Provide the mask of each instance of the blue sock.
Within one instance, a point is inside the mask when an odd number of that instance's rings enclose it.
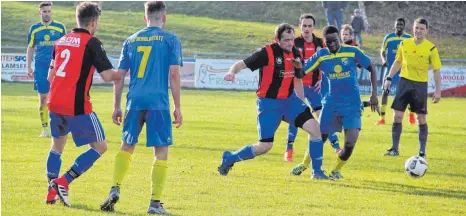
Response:
[[[101,154],[94,149],[95,148],[90,148],[90,149],[79,156],[75,161],[75,162],[68,172],[64,175],[64,176],[69,184],[70,183],[90,168],[96,160],[100,158]]]
[[[310,157],[312,162],[312,166],[313,172],[322,172],[322,168],[321,170],[323,159],[323,142],[321,139],[315,140],[311,140],[310,138],[308,148]]]
[[[62,161],[61,160],[61,153],[56,152],[52,150],[50,150],[46,163],[46,167],[48,183],[50,183],[50,181],[56,178],[58,178]],[[49,184],[49,188],[50,190],[50,186]]]
[[[425,153],[426,149],[426,145],[428,134],[428,128],[427,124],[423,124],[425,125],[419,125],[419,129],[418,134],[419,134],[420,152],[421,152]]]
[[[252,159],[255,157],[255,154],[253,150],[252,145],[248,145],[244,147],[233,153],[227,158],[226,159],[228,164],[232,164],[240,161]]]
[[[338,137],[336,133],[334,133],[330,135],[329,138],[328,138],[332,145],[331,146],[336,150],[340,148]]]
[[[298,131],[298,128],[291,124],[289,124],[288,131],[287,143],[290,144],[290,143],[293,144],[297,135]],[[288,147],[287,150],[289,150]],[[292,150],[292,145],[291,148]]]

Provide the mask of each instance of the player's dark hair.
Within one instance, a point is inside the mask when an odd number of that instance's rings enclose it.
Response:
[[[299,19],[299,24],[301,24],[303,19],[311,19],[313,20],[313,24],[314,26],[316,25],[316,21],[314,17],[311,13],[304,13],[303,15],[302,13]]]
[[[160,20],[164,14],[166,10],[166,6],[164,2],[162,1],[149,1],[145,3],[145,11],[146,13],[149,17],[149,19],[154,20]]]
[[[416,23],[418,23],[426,25],[426,28],[429,29],[429,27],[427,19],[421,17],[421,18],[416,19],[415,22]]]
[[[404,25],[406,25],[406,20],[404,18],[400,17],[396,19],[396,22],[403,22]]]
[[[76,8],[76,15],[79,25],[82,26],[87,27],[93,21],[99,18],[101,14],[101,10],[98,4],[91,2],[81,2]]]
[[[337,33],[337,34],[339,33],[338,29],[334,26],[331,25],[329,26],[324,27],[322,31],[323,33],[323,35],[324,37],[329,34]]]
[[[41,2],[39,5],[39,9],[40,8],[48,6],[52,6],[54,4],[52,2],[48,1],[43,1],[45,2]]]
[[[289,24],[287,23],[283,23],[279,25],[278,25],[275,31],[275,37],[279,40],[281,40],[282,36],[282,35],[284,32],[289,33],[293,33],[295,32],[293,27]]]

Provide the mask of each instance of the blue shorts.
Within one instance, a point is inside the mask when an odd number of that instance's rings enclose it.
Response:
[[[322,105],[321,101],[322,99],[320,93],[315,91],[315,86],[304,86],[304,92],[305,96],[309,102],[314,112],[322,109]]]
[[[396,91],[396,87],[398,84],[400,80],[400,71],[396,71],[398,72],[393,76],[391,81],[390,92],[394,92]],[[385,83],[385,80],[386,78],[389,74],[390,70],[392,66],[392,64],[387,64],[387,67],[384,73],[384,78],[383,82]],[[382,89],[384,86],[383,84]]]
[[[49,93],[50,85],[49,81],[47,79],[49,67],[50,62],[49,64],[43,65],[35,65],[34,74],[34,90],[41,94],[45,94]]]
[[[95,142],[105,141],[105,136],[103,128],[97,116],[94,112],[88,114],[75,116],[67,116],[59,114],[53,112],[49,112],[52,137],[57,138],[64,136],[71,132],[75,143],[77,147],[84,145]]]
[[[360,105],[359,107],[352,109],[337,109],[329,107],[324,106],[321,112],[319,121],[320,125],[320,129],[322,134],[331,134],[342,131],[342,126],[344,130],[356,128],[361,130],[361,119],[362,113]]]
[[[282,119],[290,124],[295,125],[295,121],[298,116],[302,113],[307,111],[310,112],[307,106],[297,97],[290,96],[288,99],[281,100],[277,99],[263,98],[257,98],[257,110],[258,114],[257,119],[257,128],[259,135],[259,140],[266,142],[273,141],[274,136],[276,131],[279,126]]]
[[[138,138],[142,129],[142,128],[146,122],[146,128],[147,140],[146,147],[155,147],[168,146],[172,145],[173,140],[172,137],[172,125],[171,118],[169,110],[127,110],[125,116],[123,128],[123,132],[122,141],[123,141],[132,146],[138,143]]]

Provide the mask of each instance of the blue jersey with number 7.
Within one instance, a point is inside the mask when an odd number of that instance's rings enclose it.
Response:
[[[130,72],[130,77],[129,90],[127,94],[127,110],[169,110],[169,97],[168,93],[169,69],[170,65],[178,65],[182,66],[182,49],[180,41],[175,34],[166,31],[158,27],[148,27],[139,31],[131,36],[124,42],[120,57],[118,69],[119,68]]]

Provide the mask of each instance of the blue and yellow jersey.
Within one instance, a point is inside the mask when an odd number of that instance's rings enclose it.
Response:
[[[168,82],[169,80],[169,67],[173,65],[182,65],[182,49],[181,44],[177,36],[158,27],[148,27],[139,31],[131,36],[124,42],[119,62],[119,69],[123,69],[130,72],[130,77],[129,90],[127,96],[127,110],[169,110]]]
[[[35,52],[35,61],[37,62],[50,61],[52,58],[52,53],[54,42],[66,34],[66,30],[65,25],[61,23],[56,21],[52,21],[49,25],[44,25],[41,21],[31,26],[28,35],[28,47],[35,47],[36,51]]]
[[[409,34],[405,33],[403,33],[399,38],[394,31],[391,33],[386,35],[383,41],[382,46],[382,50],[387,52],[386,57],[387,63],[388,65],[392,65],[394,63],[399,44],[404,40],[413,37]]]
[[[357,63],[361,64],[366,69],[371,63],[371,59],[357,47],[345,45],[341,45],[340,49],[335,54],[331,53],[328,48],[321,49],[305,62],[303,70],[304,70],[306,74],[318,69],[322,72],[322,81],[321,86],[322,104],[328,107],[346,109],[359,109],[361,102],[358,83],[357,72]]]

